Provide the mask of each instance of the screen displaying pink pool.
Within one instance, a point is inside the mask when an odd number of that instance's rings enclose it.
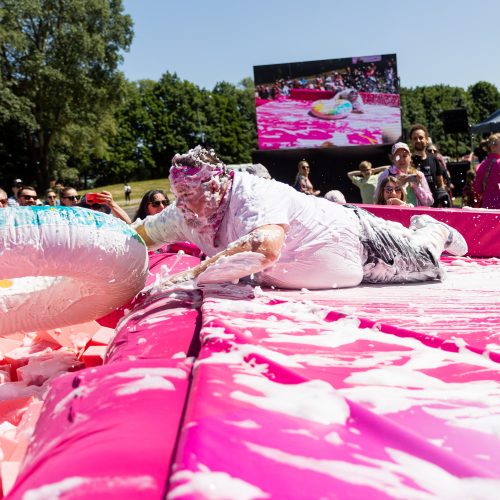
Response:
[[[284,149],[386,144],[394,143],[402,134],[399,88],[396,58],[394,54],[258,66],[254,66],[255,94],[259,149]]]

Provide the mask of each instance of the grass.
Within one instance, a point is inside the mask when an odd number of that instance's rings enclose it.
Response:
[[[129,204],[125,203],[124,187],[123,183],[97,187],[92,189],[82,190],[77,191],[83,196],[83,195],[90,192],[94,193],[96,192],[107,191],[111,193],[115,201],[129,212],[135,212],[137,209],[144,194],[148,191],[154,189],[161,189],[165,191],[171,202],[174,198],[170,190],[170,184],[168,178],[164,178],[162,179],[157,179],[132,182],[128,183],[132,187],[131,200]]]

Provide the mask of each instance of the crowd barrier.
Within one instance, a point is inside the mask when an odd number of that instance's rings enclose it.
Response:
[[[391,206],[367,205],[360,205],[375,215],[388,220],[399,222],[408,227],[410,222],[410,216],[418,214],[426,214],[455,228],[463,235],[468,244],[469,250],[467,255],[471,257],[500,257],[500,239],[499,235],[500,219],[500,210],[462,209],[442,209],[418,207],[414,208]]]

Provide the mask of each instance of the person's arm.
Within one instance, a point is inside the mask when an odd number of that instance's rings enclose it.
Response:
[[[385,165],[385,166],[376,167],[372,169],[372,174],[376,174],[382,172],[386,170],[390,167],[389,165]]]
[[[443,175],[437,175],[436,178],[437,189],[441,188],[445,187],[445,184]]]
[[[433,196],[426,179],[422,172],[417,171],[418,182],[410,182],[411,187],[413,190],[417,199],[418,199],[420,205],[425,206],[432,206],[434,202]]]
[[[148,248],[149,249],[155,246],[155,242],[151,239],[147,233],[143,224],[134,227],[135,231],[141,236],[145,243]]]
[[[357,170],[353,171],[351,171],[347,173],[348,178],[353,182],[353,178],[356,177],[361,177],[362,175],[361,171]]]
[[[127,224],[131,224],[130,218],[128,215],[114,200],[111,193],[106,191],[101,191],[103,192],[98,193],[98,202],[107,205],[110,209],[112,214],[116,217],[122,220]]]
[[[138,219],[133,222],[131,226],[144,240],[149,250],[154,250],[161,247],[166,244],[183,241],[192,241],[189,232],[185,232],[185,228],[183,224],[183,219],[174,203],[168,206],[159,213],[144,218],[146,219]]]
[[[261,258],[252,260],[250,265],[232,269],[231,279],[235,280],[251,274],[259,272],[269,267],[278,260],[285,240],[285,228],[281,225],[271,224],[260,227],[256,229],[232,243],[224,250],[202,262],[194,268],[176,274],[169,277],[167,283],[173,284],[196,278],[208,268],[224,257],[229,257],[244,252],[250,252],[261,255]]]

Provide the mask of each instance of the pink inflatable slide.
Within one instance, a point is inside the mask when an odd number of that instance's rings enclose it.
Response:
[[[124,310],[102,364],[54,378],[18,477],[7,498],[15,499],[138,498],[209,499],[310,498],[455,498],[496,499],[500,488],[500,273],[497,228],[481,221],[497,214],[474,211],[477,224],[466,236],[470,244],[480,234],[473,257],[441,259],[447,275],[445,281],[391,286],[362,285],[358,288],[310,292],[262,289],[245,284],[162,289],[156,278],[195,264],[199,257],[171,254],[155,254],[150,257],[150,274],[145,288]],[[437,218],[453,217],[452,211],[432,211]],[[412,210],[386,212],[394,220]]]

